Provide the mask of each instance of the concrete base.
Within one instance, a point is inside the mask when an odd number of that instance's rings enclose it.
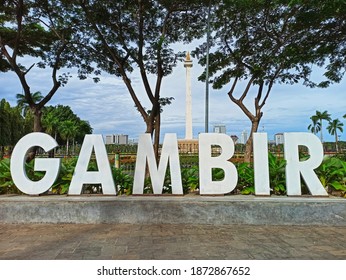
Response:
[[[189,195],[180,197],[168,196],[120,196],[116,197],[104,196],[57,196],[53,195],[36,197],[24,196],[11,196],[5,195],[0,197],[0,223],[77,223],[81,224],[100,223],[154,224],[204,224],[225,225],[236,224],[259,225],[315,225],[346,226],[346,199],[339,198],[285,197],[226,196],[220,197],[210,197],[194,195]]]

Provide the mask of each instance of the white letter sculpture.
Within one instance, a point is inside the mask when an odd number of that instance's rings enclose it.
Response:
[[[323,159],[323,147],[318,137],[310,133],[284,133],[285,148],[284,148],[285,158],[287,162],[286,169],[286,175],[287,195],[296,196],[301,195],[301,185],[300,176],[301,174],[305,182],[312,195],[319,196],[327,196],[327,193],[314,171],[321,163]],[[304,161],[299,161],[299,145],[308,147],[310,158]]]
[[[270,195],[269,171],[268,156],[268,152],[267,133],[254,133],[253,136],[254,163],[254,167],[255,195]]]
[[[10,168],[13,181],[17,188],[24,193],[31,195],[37,195],[46,192],[54,183],[59,173],[60,163],[60,159],[48,158],[35,158],[34,169],[36,171],[45,171],[46,173],[42,179],[38,181],[32,181],[27,177],[25,169],[25,159],[27,151],[34,146],[38,146],[42,148],[47,152],[58,146],[55,140],[48,134],[35,132],[37,133],[30,133],[19,140],[14,149],[11,158],[11,164]]]
[[[213,133],[201,133],[199,136],[199,165],[200,187],[200,195],[212,195],[229,193],[236,187],[238,179],[237,171],[233,163],[227,161],[234,155],[234,143],[232,139],[225,134]],[[212,168],[219,168],[224,170],[224,178],[220,181],[212,181]],[[212,145],[216,145],[221,147],[221,154],[216,157],[212,157]]]
[[[116,195],[116,192],[111,170],[106,149],[103,140],[102,135],[86,135],[82,145],[79,157],[76,165],[75,170],[69,189],[68,194],[71,195],[81,195],[83,184],[101,184],[103,194],[110,195]],[[98,167],[98,171],[87,171],[89,162],[92,154],[93,149],[94,149],[96,161]]]
[[[166,134],[163,143],[159,165],[159,168],[157,166],[150,134],[142,134],[139,138],[138,148],[134,179],[133,194],[143,194],[145,174],[146,170],[146,163],[148,163],[149,171],[151,178],[152,186],[154,194],[162,194],[163,189],[163,185],[167,167],[169,161],[170,172],[172,185],[172,194],[183,194],[178,147],[176,134]]]

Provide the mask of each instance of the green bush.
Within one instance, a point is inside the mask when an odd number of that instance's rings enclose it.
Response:
[[[326,156],[322,163],[315,171],[319,179],[328,192],[328,193],[332,193],[334,189],[336,191],[341,191],[344,197],[346,190],[346,162],[337,157],[330,157]]]
[[[254,182],[254,170],[252,166],[248,163],[239,163],[235,166],[237,167],[238,175],[238,179],[237,188],[240,192],[242,194],[246,195],[255,193]]]
[[[269,170],[269,174],[270,186],[273,194],[282,195],[286,194],[286,185],[285,172],[286,162],[285,160],[270,153],[268,155]]]
[[[57,179],[53,185],[51,189],[53,193],[58,194],[65,194],[67,193],[69,188],[77,161],[78,158],[65,158],[61,161],[60,172]]]
[[[117,194],[121,195],[123,194],[128,195],[132,194],[133,186],[133,177],[127,174],[121,169],[115,168],[113,165],[112,168],[112,172],[114,181],[116,186]]]
[[[7,194],[16,193],[20,193],[20,192],[16,187],[12,179],[10,169],[10,159],[6,158],[0,161],[0,194]]]
[[[198,166],[191,166],[193,167],[189,168],[182,169],[182,180],[183,190],[184,194],[188,194],[186,193],[197,191],[199,188],[199,170]]]

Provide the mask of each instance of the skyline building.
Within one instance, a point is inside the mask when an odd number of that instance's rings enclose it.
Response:
[[[214,125],[213,132],[216,133],[221,133],[226,134],[226,125],[218,124],[220,125]]]
[[[282,133],[276,133],[274,136],[275,144],[277,145],[284,144],[284,134]]]
[[[248,134],[246,130],[243,130],[240,136],[240,140],[239,143],[242,144],[246,144],[246,143],[248,139]]]
[[[106,144],[129,144],[128,135],[120,134],[115,134],[111,135],[106,135]]]

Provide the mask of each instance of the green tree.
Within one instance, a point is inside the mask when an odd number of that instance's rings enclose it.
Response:
[[[61,105],[55,106],[47,106],[43,111],[43,127],[45,128],[46,132],[54,136],[57,141],[62,144],[61,140],[62,138],[59,131],[59,124],[63,123],[64,121],[69,120],[75,123],[78,127],[78,132],[75,139],[79,144],[83,141],[85,134],[91,134],[93,130],[90,125],[88,121],[82,120],[75,114],[69,106]]]
[[[257,131],[263,115],[262,109],[267,102],[273,87],[276,83],[293,84],[302,81],[305,85],[325,87],[329,85],[330,81],[339,81],[343,73],[330,65],[326,74],[328,81],[323,81],[318,84],[310,80],[313,64],[321,66],[326,62],[326,57],[334,53],[336,58],[342,44],[333,47],[330,42],[326,43],[326,38],[338,38],[338,43],[345,35],[331,29],[331,24],[337,13],[335,9],[331,9],[328,5],[316,5],[309,1],[265,1],[229,0],[218,3],[213,7],[212,34],[213,51],[210,55],[210,62],[209,71],[214,88],[218,89],[226,85],[229,86],[228,96],[244,113],[251,122],[251,133],[246,146],[245,161],[250,161],[252,149],[252,134]],[[204,45],[196,50],[195,55],[201,55],[200,63],[205,66],[206,60],[204,53]],[[254,109],[250,108],[246,100],[253,100]],[[345,24],[340,20],[338,30],[345,28]],[[199,79],[205,80],[207,73],[203,73]],[[339,1],[343,11],[346,5]],[[336,16],[344,17],[341,11]]]
[[[23,116],[25,116],[27,112],[30,108],[27,100],[24,94],[17,94],[16,97],[17,101],[17,105],[22,111]],[[34,103],[39,103],[43,98],[42,93],[38,91],[36,92],[31,94],[31,97]]]
[[[326,111],[321,112],[317,110],[314,116],[312,117],[318,120],[320,124],[320,138],[322,143],[324,142],[323,139],[323,121],[328,121],[329,123],[330,119],[331,121],[330,114]]]
[[[44,115],[44,116],[42,120],[44,129],[45,129],[45,133],[49,134],[54,137],[55,140],[57,140],[57,136],[59,123],[59,119],[55,116],[53,111],[51,111]]]
[[[75,138],[78,133],[78,127],[75,122],[74,122],[71,120],[65,120],[64,123],[63,121],[59,127],[59,130],[60,134],[65,141],[66,139],[66,155],[69,155],[69,146],[70,140],[73,140],[73,142]]]
[[[344,125],[339,119],[335,119],[330,121],[327,127],[327,129],[330,134],[335,136],[335,144],[337,154],[339,152],[338,141],[338,131],[343,132],[343,125]]]
[[[311,116],[310,118],[312,122],[313,123],[309,124],[308,129],[309,130],[314,134],[316,135],[321,129],[321,123],[320,123],[318,118],[314,115],[315,116]]]
[[[25,134],[24,120],[21,114],[20,108],[16,106],[17,107],[12,107],[10,113],[10,119],[11,133],[10,138],[11,136],[11,145],[15,145]]]
[[[8,102],[4,99],[2,99],[0,103],[0,146],[12,145],[11,144],[11,136],[10,138],[11,133],[11,129],[10,122],[11,124],[10,117],[10,106]]]
[[[23,100],[29,107],[33,115],[34,123],[34,131],[38,132],[42,131],[42,125],[41,121],[42,109],[51,99],[60,87],[67,83],[68,73],[60,73],[60,69],[65,66],[71,67],[74,61],[71,53],[75,50],[73,44],[71,43],[78,34],[73,31],[73,23],[68,22],[69,19],[64,12],[62,4],[57,1],[48,1],[44,0],[34,1],[27,0],[11,1],[6,0],[1,2],[2,6],[0,12],[0,71],[12,70],[17,75],[23,90]],[[28,76],[30,76],[30,72],[34,66],[42,68],[49,68],[51,71],[51,87],[40,101],[36,101],[35,97],[30,88]],[[30,56],[36,59],[36,62],[31,65],[23,65],[21,58],[24,56]],[[34,148],[28,159],[34,158],[35,152]]]
[[[0,102],[0,146],[11,146],[15,145],[20,138],[25,134],[25,125],[24,127],[25,122],[22,116],[21,117],[21,112],[19,107],[11,107],[9,103],[3,98]]]
[[[87,0],[73,6],[76,12],[70,12],[76,15],[75,21],[81,33],[87,34],[86,44],[88,52],[86,52],[84,69],[80,69],[80,74],[85,75],[92,70],[90,66],[93,60],[99,68],[122,79],[138,111],[146,124],[146,133],[150,133],[154,139],[154,148],[157,157],[158,152],[160,132],[161,94],[162,81],[167,75],[171,74],[179,59],[185,55],[175,51],[173,44],[180,42],[188,42],[197,37],[202,36],[203,31],[201,27],[204,17],[202,1],[164,1],[137,1],[129,0],[119,1],[105,0],[99,1]],[[138,69],[145,94],[146,101],[141,101],[138,93],[135,89],[131,74],[134,69]],[[146,109],[142,103],[147,103],[152,108]],[[150,82],[152,76],[154,81]]]

